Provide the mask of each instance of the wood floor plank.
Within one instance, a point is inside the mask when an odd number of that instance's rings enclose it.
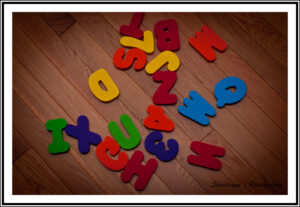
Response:
[[[23,175],[17,168],[17,167],[13,165],[13,195],[28,195],[37,194],[38,192],[34,188],[26,179]]]
[[[119,42],[121,37],[103,17],[101,14],[77,14],[71,13],[75,18],[77,17],[82,28],[88,31],[89,35],[109,54],[110,58],[110,65],[106,68],[113,68],[112,72],[118,73],[122,72],[125,73],[136,82],[138,86],[143,85],[144,92],[148,94],[152,99],[152,97],[159,85],[152,80],[151,76],[147,75],[144,71],[137,72],[131,69],[124,71],[117,70],[113,64],[111,59],[115,51],[120,47],[121,47]],[[208,127],[199,129],[198,124],[190,120],[182,121],[181,116],[177,111],[177,107],[171,106],[165,106],[163,107],[171,111],[170,116],[172,119],[174,121],[184,128],[188,135],[194,139],[198,139],[204,137],[212,130]],[[96,53],[99,57],[91,57],[91,52],[89,57],[88,55],[82,57],[88,57],[82,61],[84,61],[92,67],[96,67],[99,62],[100,55]],[[147,56],[148,62],[155,57],[159,53],[155,50],[154,54]],[[67,41],[72,41],[73,45],[77,40],[69,36]],[[180,79],[178,79],[174,87],[176,88],[180,84],[184,84],[184,82],[179,83]],[[99,34],[100,28],[107,28],[107,30]],[[129,21],[128,19],[124,19],[125,23]],[[172,93],[176,94],[176,90],[172,91]],[[86,39],[80,39],[80,41],[84,41]],[[109,41],[105,41],[105,40],[109,38]],[[182,71],[178,70],[177,72],[179,73]],[[89,48],[85,46],[86,50]],[[180,100],[176,103],[179,104]],[[67,33],[71,35],[71,32]],[[92,43],[89,45],[92,46]],[[76,27],[76,25],[72,28]],[[83,46],[84,44],[80,45]]]
[[[263,82],[261,82],[261,78],[254,75],[251,72],[252,69],[245,63],[243,61],[239,61],[239,57],[233,53],[229,49],[228,47],[227,51],[219,55],[216,61],[217,66],[225,70],[226,68],[226,74],[231,75],[238,75],[245,78],[249,79],[250,83],[255,81],[256,82],[250,85],[255,86],[253,93],[249,89],[248,92],[249,96],[258,104],[258,106],[262,108],[268,115],[270,117],[286,132],[287,127],[287,123],[286,103],[282,100]],[[186,30],[192,34],[202,26],[205,23],[196,21],[189,21],[190,26]],[[233,71],[234,67],[238,70]],[[233,56],[232,59],[228,56]],[[186,18],[179,18],[183,20]],[[274,102],[278,103],[280,104],[274,104]],[[195,25],[196,24],[201,25],[199,26]],[[215,75],[217,73],[212,73]],[[207,80],[206,78],[202,80]],[[195,27],[192,27],[193,24]],[[230,70],[230,73],[227,72]]]
[[[278,157],[282,158],[281,162],[286,162],[286,147],[287,143],[286,139],[287,137],[269,117],[265,113],[263,109],[267,108],[272,115],[277,113],[276,119],[285,125],[287,121],[286,112],[287,103],[282,103],[282,99],[274,94],[262,80],[249,73],[249,67],[247,68],[247,65],[240,66],[232,63],[238,61],[232,61],[233,57],[226,55],[228,51],[219,54],[218,58],[222,58],[222,62],[225,69],[229,67],[233,69],[236,68],[234,72],[232,69],[231,75],[240,77],[241,75],[247,86],[248,86],[247,93],[250,99],[246,96],[243,100],[242,106],[246,106],[241,109],[239,104],[234,107],[227,107],[234,115],[257,137],[265,143],[274,152],[279,153]],[[226,77],[222,71],[214,64],[206,62],[193,48],[186,44],[182,44],[182,48],[177,53],[185,67],[186,65],[200,81],[201,81],[212,93],[217,82]],[[196,21],[192,21],[190,14],[175,14],[162,16],[160,19],[174,18],[178,21],[179,29],[185,32],[180,32],[181,38],[193,36],[194,33],[202,24]],[[144,19],[144,24],[147,24],[148,28],[154,24],[155,20],[159,19],[150,13]],[[264,108],[262,109],[253,102],[253,97],[264,104]],[[281,103],[280,106],[274,106],[273,102]],[[185,55],[191,52],[195,52],[193,56]],[[260,100],[269,101],[268,105]],[[184,25],[189,25],[189,27],[184,29]],[[242,69],[242,67],[246,67],[247,69]],[[239,70],[243,70],[242,74]],[[286,130],[286,126],[282,128]],[[188,81],[184,81],[185,84]],[[255,113],[252,113],[254,109]]]
[[[188,167],[193,169],[193,175],[198,177],[196,178],[200,183],[200,181],[204,181],[209,185],[210,185],[209,180],[212,180],[214,177],[214,175],[207,175],[203,177],[199,177],[201,176],[201,173],[199,173],[199,170],[191,167],[189,164],[188,166],[184,157],[184,165],[187,165]],[[185,153],[182,155],[185,155],[191,151],[185,142]],[[143,115],[143,116],[140,117],[146,117],[146,111],[144,107],[141,111],[142,111]],[[149,101],[151,100],[147,100],[148,104],[148,105],[153,102]],[[136,102],[133,106],[135,111],[136,107]],[[207,172],[203,172],[202,175],[205,175],[206,173]],[[59,103],[62,105],[67,104],[65,103]],[[126,79],[124,80],[123,78],[123,83],[125,80],[125,84],[126,83]],[[41,81],[41,83],[46,82],[48,81]],[[29,21],[31,22],[31,23],[35,21],[33,20]],[[42,31],[37,31],[39,32],[35,32],[35,33],[39,33]],[[127,84],[125,87],[125,89],[127,85],[127,88],[128,88],[128,82]],[[142,93],[139,97],[143,97]],[[31,31],[30,29],[26,31],[28,32]],[[38,45],[43,45],[42,42]],[[132,91],[136,91],[135,90],[131,90],[131,92],[132,94]],[[209,177],[210,177],[210,179],[206,179]],[[43,37],[45,38],[45,34]],[[58,95],[54,94],[52,95],[56,95],[56,96]],[[57,100],[58,102],[61,100]],[[220,175],[221,177],[222,179],[222,175]],[[23,16],[22,21],[24,18]],[[53,44],[53,43],[54,42],[50,43]],[[46,51],[49,52],[49,51],[50,50]],[[140,102],[143,103],[143,102],[144,101]],[[63,108],[65,108],[64,105]],[[167,172],[170,173],[170,171]],[[112,76],[114,75],[113,73]],[[132,99],[131,102],[132,104]],[[214,192],[217,193],[219,192]],[[60,49],[59,51],[61,51]],[[92,124],[92,121],[91,122]],[[181,161],[182,163],[182,160]]]
[[[20,156],[30,148],[30,146],[21,134],[14,128],[13,129],[13,161],[17,160]]]
[[[56,174],[64,183],[69,189],[72,189],[72,193],[77,194],[103,194],[103,191],[90,177],[74,159],[70,154],[72,153],[72,149],[69,153],[62,154],[57,156],[50,156],[48,150],[48,145],[51,141],[51,134],[46,130],[44,125],[23,102],[19,96],[14,92],[14,114],[13,112],[14,120],[14,126],[26,139],[31,146]],[[28,88],[25,81],[25,86],[21,82],[17,84],[14,84],[14,88],[22,91],[23,98],[27,91],[29,91],[34,94],[38,94],[39,98],[43,99],[46,96],[42,93],[35,93],[36,89],[40,89],[38,85],[33,85],[33,88]],[[31,80],[29,76],[23,73],[15,73],[15,71],[20,71],[21,66],[17,66],[18,62],[14,59],[14,78],[19,76],[19,79],[15,79],[14,82],[20,80],[24,79]],[[35,96],[28,96],[29,100],[34,101]],[[48,110],[53,114],[50,106]],[[47,103],[51,106],[51,101]],[[58,114],[55,118],[60,117]],[[37,102],[38,104],[43,102]],[[34,83],[34,81],[30,83]]]
[[[33,50],[32,54],[28,53],[24,56],[21,55],[21,48],[17,48],[18,43],[15,49],[21,57],[20,59],[24,60],[25,64],[29,66],[34,74],[35,78],[37,78],[43,86],[52,90],[53,91],[48,91],[55,99],[64,109],[72,119],[71,123],[74,123],[77,118],[80,114],[86,114],[90,120],[90,129],[96,132],[101,135],[109,134],[107,127],[107,122],[97,115],[93,108],[88,105],[90,105],[65,79],[57,78],[61,76],[59,72],[48,62],[47,62],[46,58],[41,56],[36,49],[32,49],[34,47],[28,43],[25,47],[30,48]],[[111,188],[111,193],[134,193],[138,192],[132,187],[134,186],[124,184],[119,177],[119,173],[111,172],[105,168],[101,164],[96,170],[93,163],[98,162],[95,153],[95,148],[93,148],[89,154],[85,155],[85,160],[88,164],[90,170],[94,171],[94,175],[99,179],[99,177],[105,177],[110,176],[112,180],[108,179],[105,180],[107,186],[104,188],[110,190]],[[152,193],[171,193],[168,189],[159,179],[154,177],[152,180],[154,182],[148,186],[145,192]],[[39,76],[39,66],[42,66],[37,64],[34,66],[30,65],[33,64],[29,61],[31,56],[40,56],[39,60],[43,65],[44,70],[45,74],[47,74],[46,67],[48,70],[48,74],[51,73],[51,77],[50,75]],[[25,42],[28,42],[28,40],[24,40],[24,37],[17,37]],[[49,85],[52,80],[56,80],[61,79],[58,81],[53,81],[53,83]],[[56,91],[60,91],[58,96]],[[77,103],[73,106],[72,108],[72,103]],[[112,182],[115,185],[111,185]],[[75,140],[74,145],[76,146]],[[21,34],[18,35],[22,36]]]
[[[138,89],[134,86],[129,85],[127,79],[123,78],[123,76],[117,73],[112,70],[112,61],[110,57],[106,55],[102,48],[98,47],[96,42],[95,42],[76,24],[71,28],[64,34],[61,37],[83,60],[90,68],[97,68],[98,65],[103,65],[103,67],[109,71],[112,71],[111,74],[114,80],[120,80],[115,82],[117,83],[124,82],[124,85],[118,85],[122,89],[120,97],[112,103],[121,100],[123,104],[128,103],[127,108],[134,100],[131,98],[134,94],[133,93]],[[177,162],[173,162],[167,165],[164,162],[158,171],[158,175],[165,180],[169,180],[168,184],[172,182],[176,177],[182,177],[177,182],[172,184],[171,189],[178,193],[188,192],[191,191],[191,193],[201,191],[197,185],[193,184],[195,181],[188,173],[184,173],[184,169],[181,175],[173,174],[179,172],[170,172],[170,169],[180,166]],[[143,104],[142,107],[143,113],[143,117],[135,117],[136,121],[142,122],[138,124],[138,128],[144,138],[148,135],[150,131],[145,129],[143,125],[143,120],[146,116],[145,114],[147,105]],[[121,109],[128,111],[123,106],[119,105],[117,109]],[[104,117],[110,118],[108,117],[114,118],[108,114]],[[92,104],[96,106],[98,105],[97,101]],[[96,100],[92,97],[87,97],[92,100]],[[99,110],[101,114],[106,113]],[[90,91],[86,90],[86,94]],[[115,106],[111,104],[110,107]],[[185,185],[187,189],[183,188]],[[142,93],[139,97],[143,96]],[[126,87],[128,89],[124,91]]]
[[[262,17],[266,19],[274,28],[282,34],[285,39],[288,39],[287,36],[288,31],[287,28],[288,15],[287,12],[262,12],[264,13],[259,13]]]
[[[22,173],[32,187],[33,185],[34,187],[38,193],[39,194],[72,194],[70,190],[61,182],[55,174],[39,156],[38,154],[33,151],[33,149],[29,149],[26,153],[21,156],[14,164],[18,170]]]
[[[262,78],[275,90],[279,93],[282,98],[286,100],[287,94],[287,69],[281,65],[273,58],[262,48],[252,39],[248,33],[238,26],[227,14],[223,13],[214,14],[210,13],[195,13],[200,19],[204,23],[211,27],[217,34],[222,34],[222,38],[227,42],[229,48],[241,57],[245,63],[247,63]],[[216,61],[216,64],[220,62],[221,61]]]
[[[51,28],[55,33],[59,36],[63,33],[72,25],[77,21],[68,13],[56,13],[58,12],[52,13],[46,12],[44,13],[38,13],[43,19]]]
[[[22,63],[30,69],[35,78],[44,78],[43,82],[48,85],[48,89],[51,95],[56,94],[58,97],[53,101],[48,100],[51,99],[48,94],[45,94],[47,101],[31,102],[31,98],[36,99],[38,94],[46,93],[41,87],[37,88],[41,91],[25,96],[27,94],[23,91],[21,92],[33,108],[37,111],[44,123],[51,118],[48,111],[44,105],[51,103],[53,111],[51,112],[56,114],[55,118],[61,117],[66,119],[68,123],[72,123],[75,124],[78,117],[83,114],[87,115],[89,119],[90,130],[103,135],[104,130],[108,131],[103,123],[101,117],[96,116],[95,110],[91,112],[92,116],[88,113],[89,105],[85,100],[78,98],[80,96],[76,90],[63,78],[61,76],[54,66],[35,48],[31,45],[21,32],[16,29],[16,26],[14,29],[16,39],[14,46],[14,51],[16,56],[23,61]],[[92,176],[93,180],[88,177],[89,181],[90,182],[94,180],[107,192],[119,194],[130,193],[135,193],[133,186],[123,184],[120,178],[116,173],[112,173],[99,163],[95,155],[95,148],[91,148],[90,152],[83,157],[78,151],[77,144],[77,140],[72,138],[68,137],[68,141],[73,149],[71,153],[80,163],[82,168],[83,168]],[[31,85],[30,83],[32,82],[38,85],[28,73],[26,81],[32,80],[26,85]],[[56,102],[66,110],[68,114],[64,113],[57,113],[60,111],[59,107],[54,101]],[[19,79],[16,83],[25,84],[18,87],[18,91],[21,91],[26,84]],[[31,62],[32,57],[36,57],[39,61]],[[51,138],[51,134],[47,132],[47,138]],[[43,68],[43,73],[40,72],[40,68]],[[23,52],[26,47],[27,53]],[[95,190],[94,193],[101,192]],[[58,79],[62,81],[53,81]],[[23,75],[18,77],[24,77],[24,73]],[[75,162],[70,160],[67,162]],[[21,72],[25,73],[27,72],[23,71]],[[50,144],[48,142],[44,144]]]
[[[212,92],[215,84],[229,73],[236,73],[235,69],[223,71],[220,65],[210,64],[204,61],[200,61],[192,55],[196,52],[187,44],[183,44],[188,35],[181,31],[180,35],[182,47],[177,53],[183,64],[177,72],[179,79],[172,90],[178,97],[178,103],[174,106],[163,106],[167,114],[176,124],[175,130],[171,133],[164,133],[164,139],[174,138],[178,140],[180,147],[177,159],[167,163],[159,162],[159,167],[146,189],[142,194],[201,194],[206,193],[217,194],[248,193],[255,194],[286,193],[286,170],[285,166],[286,158],[286,136],[284,132],[270,118],[278,117],[281,112],[274,116],[270,115],[270,111],[263,111],[270,101],[265,106],[253,103],[259,101],[259,96],[253,96],[255,90],[251,90],[251,97],[247,95],[241,103],[218,110],[217,116],[211,119],[211,126],[203,127],[178,114],[177,107],[192,88],[196,90],[211,103],[216,103]],[[159,84],[155,83],[144,71],[137,72],[132,69],[125,71],[119,71],[112,65],[112,57],[116,49],[120,47],[119,41],[121,36],[118,29],[121,24],[128,24],[131,14],[120,14],[112,21],[98,13],[83,14],[76,13],[72,15],[77,22],[70,27],[58,38],[44,21],[35,14],[26,15],[22,14],[14,15],[14,20],[23,31],[19,29],[17,39],[14,43],[14,53],[27,68],[20,77],[27,77],[28,80],[18,79],[18,85],[15,89],[30,108],[44,122],[52,117],[64,116],[71,123],[75,123],[79,114],[86,114],[90,120],[90,128],[102,136],[109,134],[106,126],[107,122],[113,120],[119,122],[119,116],[123,113],[129,114],[144,138],[151,131],[144,128],[143,120],[147,115],[146,107],[152,103],[152,96]],[[119,179],[120,173],[115,173],[117,177],[113,176],[111,172],[106,169],[101,169],[93,163],[99,164],[94,155],[95,151],[93,146],[91,152],[83,157],[78,153],[75,139],[65,137],[71,145],[70,154],[89,175],[104,189],[110,184],[108,193],[137,193],[130,184],[120,184],[113,180]],[[192,140],[200,140],[204,138],[212,144],[226,145],[227,152],[222,170],[217,172],[189,165],[186,160],[187,156],[192,153],[189,146]],[[100,68],[105,68],[121,90],[120,97],[109,104],[103,104],[94,97],[88,87],[87,80],[90,74]],[[211,187],[214,181],[219,181],[223,183],[243,183],[251,180],[262,182],[280,182],[284,187],[280,189],[274,188],[267,189],[243,187],[239,189]],[[223,66],[244,66],[239,57],[233,52],[221,59]],[[153,30],[153,21],[161,16],[156,16],[150,21],[146,19],[150,17],[147,13],[140,28]],[[247,70],[243,71],[249,79],[253,78],[251,67],[245,63]],[[153,156],[146,152],[142,142],[137,148],[143,151],[147,159]],[[230,56],[239,64],[233,64],[225,61]],[[156,50],[154,54],[147,56],[148,61],[160,53]],[[270,92],[267,86],[268,98],[274,99],[274,94]],[[108,176],[106,181],[99,180],[103,174]],[[262,79],[255,77],[251,84]],[[238,162],[241,166],[235,172],[235,168]],[[264,84],[255,89],[265,88]],[[255,112],[258,118],[253,115],[251,111]],[[244,173],[243,168],[247,169]]]
[[[74,84],[78,86],[78,90],[89,100],[95,105],[95,110],[97,110],[101,115],[105,115],[106,121],[116,120],[117,121],[119,120],[119,116],[123,113],[126,108],[118,103],[117,101],[115,106],[114,104],[115,102],[110,103],[110,107],[102,103],[93,96],[87,86],[88,74],[85,79],[83,77],[84,73],[79,76],[73,76],[73,72],[70,76],[72,80],[71,80]],[[62,68],[64,72],[68,75],[67,70],[74,70],[74,68],[78,68],[78,65],[74,64],[72,67],[68,67],[68,65],[60,65],[59,60],[63,61],[70,60],[69,62],[76,62],[74,55],[68,55],[71,53],[62,53],[55,51],[58,55],[51,52],[50,53],[51,49],[46,51],[50,57],[54,60],[54,59],[59,61],[55,62],[58,64],[59,68]],[[199,186],[195,185],[191,176],[186,173],[185,176],[181,175],[177,175],[173,178],[181,176],[185,178],[185,180],[182,179],[178,180],[178,184],[185,182],[190,190],[194,189],[197,192],[203,192]],[[155,193],[159,192],[163,193],[170,192],[166,189],[159,185],[154,185],[155,182],[146,188],[144,193],[151,193],[151,186],[156,189]],[[56,49],[57,48],[63,47],[60,41],[51,36],[51,45],[55,45]],[[172,174],[168,173],[171,170],[163,170],[164,177],[170,179],[172,178]],[[149,131],[143,129],[143,133],[144,137],[149,134]],[[143,145],[138,149],[145,151]],[[68,49],[61,48],[57,51],[63,51]],[[44,48],[46,48],[44,44],[40,41],[39,45],[44,45]],[[116,109],[118,109],[120,113],[116,113]],[[177,187],[177,190],[181,190],[179,193],[183,191]],[[58,56],[65,58],[62,60]],[[164,165],[160,168],[164,169]],[[86,88],[81,86],[86,85]],[[89,71],[87,68],[85,72]],[[79,74],[81,69],[78,70]],[[83,84],[77,84],[81,82]],[[161,183],[159,180],[156,181]],[[142,128],[141,126],[137,128]],[[175,163],[173,163],[175,168]],[[171,166],[167,166],[170,168]],[[178,172],[173,172],[176,173]]]
[[[84,30],[80,31],[79,27],[75,25],[68,30],[65,34],[60,37],[66,41],[66,43],[80,56],[78,57],[83,57],[83,61],[91,68],[95,68],[99,65],[106,63],[102,60],[105,53],[87,34],[84,34]],[[146,117],[146,106],[152,103],[149,96],[146,100],[141,98],[144,96],[142,92],[139,92],[133,89],[129,89],[130,85],[130,80],[123,82],[128,79],[124,75],[124,73],[114,73],[115,68],[109,67],[108,71],[111,71],[112,76],[115,81],[120,84],[124,82],[125,84],[119,87],[123,89],[121,92],[125,93],[124,89],[127,88],[128,92],[132,93],[135,92],[135,96],[139,97],[141,103],[148,103],[142,107],[136,105],[135,101],[126,99],[123,103],[127,103],[127,107],[131,109],[132,112],[136,114],[137,117]],[[176,129],[172,133],[172,137],[179,141],[179,145],[184,147],[183,155],[179,155],[186,157],[190,153],[189,146],[188,142],[190,142],[189,138],[184,135],[182,131],[177,129],[179,125],[176,125]],[[135,77],[144,80],[141,82],[148,82],[149,77],[143,78],[142,73],[137,73],[134,71],[132,71],[142,77]],[[205,185],[210,188],[211,179],[215,177],[208,178],[207,179],[208,175],[206,175],[206,181]],[[203,180],[197,176],[200,174],[196,171],[197,169],[193,168],[194,177],[202,180],[200,183],[203,183]],[[178,158],[177,158],[182,164],[186,165],[186,158],[182,159],[182,157]],[[167,115],[171,117],[175,115],[167,112],[166,110]],[[122,100],[126,96],[120,96],[118,99]],[[173,188],[180,190],[179,185]],[[226,178],[220,176],[220,178],[226,180]],[[168,163],[167,166],[172,164],[173,162]],[[188,181],[184,175],[183,179]],[[112,62],[111,56],[109,62]],[[88,59],[93,56],[92,60]],[[129,93],[126,97],[130,97]],[[188,165],[188,169],[192,167]],[[163,163],[164,167],[167,164]],[[165,171],[169,174],[171,172]],[[84,47],[86,49],[80,49]],[[185,184],[180,186],[186,186]],[[177,178],[172,178],[173,180]],[[225,191],[221,193],[226,193]],[[112,35],[112,32],[109,33]]]
[[[238,123],[236,119],[230,115],[229,111],[225,111],[225,108],[221,110],[226,112],[227,116],[232,118],[221,117],[223,118],[217,116],[212,119],[213,120],[217,118],[219,119],[217,120],[227,120],[226,123],[236,123],[235,126],[240,128],[238,133],[242,133],[239,136],[235,137],[238,134],[234,134],[227,131],[225,134],[229,137],[226,138],[234,139],[237,138],[236,142],[238,142],[239,137],[246,135],[251,140],[250,144],[252,142],[253,146],[259,146],[260,149],[262,154],[260,155],[264,156],[264,154],[268,154],[269,158],[267,159],[271,159],[274,165],[278,165],[274,163],[278,163],[280,166],[281,164],[275,159],[274,155],[267,151],[266,152],[265,146],[261,146],[261,144],[253,135],[249,133],[246,128],[239,123]],[[200,89],[204,87],[198,82],[200,81],[194,80],[193,82],[194,76],[195,75],[190,75],[188,79],[185,79],[184,83],[191,83],[189,89],[187,86],[178,88],[178,90],[184,91],[180,93],[183,94],[189,94],[187,93],[191,90],[202,91],[205,93],[200,92],[202,96],[204,94],[207,95],[202,97],[212,97],[208,99],[210,103],[211,103],[215,102],[214,97],[211,96],[213,95],[204,88],[203,90]],[[108,18],[108,14],[109,16],[115,18],[115,21],[113,23],[116,29],[121,25],[115,25],[124,23],[125,19],[130,19],[130,14],[122,13],[115,14],[105,13],[104,16]],[[183,59],[187,60],[187,56],[189,57],[189,55],[182,55],[185,54],[189,54],[188,49],[188,48],[183,47],[186,45],[182,43],[182,48],[176,53],[180,58],[185,65],[190,65],[183,62]],[[148,13],[144,16],[143,24],[147,24],[147,18],[150,22],[150,19],[155,22],[152,24],[153,26],[157,19],[164,19],[162,18],[158,18],[159,14],[154,14],[152,15]],[[205,74],[213,74],[216,70],[216,74],[218,74],[218,70],[217,72],[215,67],[213,71],[213,72],[208,70],[211,68],[205,69],[206,64],[203,68],[203,72],[194,73],[196,76],[198,73],[200,77],[203,73],[205,71]],[[217,79],[212,75],[211,75],[209,76],[204,77],[205,81],[209,80],[211,85],[211,82],[215,83],[214,86],[217,82],[223,78]],[[220,124],[220,123],[212,127],[218,127],[218,130],[223,130],[225,133],[224,128],[226,128]],[[273,168],[269,166],[260,165],[259,168],[264,168],[268,167],[270,171]],[[187,71],[184,76],[180,76],[180,78],[186,78],[187,76]],[[184,70],[185,69],[182,65],[178,71]],[[150,29],[150,24],[148,21],[147,27],[148,25],[147,29]],[[238,148],[239,144],[237,143],[236,148],[234,149],[239,150]],[[253,103],[251,106],[250,104],[250,109],[255,106]],[[284,136],[283,142],[287,141],[286,140],[286,136]],[[266,136],[270,142],[272,137],[268,137]],[[287,181],[284,179],[282,179],[282,183],[284,183]],[[272,122],[269,120],[268,125],[269,123],[272,127]],[[265,174],[268,175],[267,171],[265,168]],[[194,67],[194,70],[198,69],[199,65],[198,67]],[[196,61],[191,61],[191,60],[187,63],[194,62]],[[284,169],[279,170],[283,173]],[[273,124],[273,128],[275,127],[276,130],[276,126]],[[287,159],[285,155],[283,159]],[[77,19],[79,24],[81,22]],[[263,125],[263,122],[259,123]],[[187,25],[192,26],[189,24],[185,24]],[[182,19],[187,19],[183,17]],[[220,74],[224,77],[222,73]],[[212,89],[212,91],[214,87],[213,85]],[[256,117],[254,115],[253,118],[255,118]],[[231,126],[227,127],[231,128]],[[283,150],[284,152],[284,148],[282,148]],[[237,103],[235,106],[238,105]],[[247,145],[246,143],[245,148]],[[281,192],[284,192],[284,188],[283,191]],[[208,72],[206,72],[207,69]],[[175,87],[176,89],[176,84]],[[244,143],[239,143],[242,144]],[[250,160],[252,159],[251,157]],[[258,161],[260,160],[255,160]]]
[[[98,25],[94,24],[86,25],[90,22],[96,22],[91,19],[88,18],[90,17],[90,18],[94,18],[98,20],[101,18],[99,17],[95,17],[95,15],[88,15],[82,18],[84,18],[84,20],[81,20],[81,16],[76,14],[74,15],[80,25],[82,23],[85,28],[89,33],[89,34],[94,37],[97,35],[93,34],[92,35],[92,31],[94,31],[93,29],[89,30],[89,28],[102,28]],[[100,22],[103,23],[103,20],[99,21],[97,21],[98,24]],[[99,42],[100,46],[101,44],[101,39]],[[182,69],[181,67],[178,71],[182,70]],[[112,34],[112,32],[108,32],[111,34]],[[110,35],[111,37],[113,36],[111,35]],[[79,42],[81,41],[76,41]],[[89,16],[89,17],[86,17],[88,16]],[[82,21],[84,22],[81,22]]]
[[[262,17],[257,13],[228,13],[229,16],[241,27],[263,48],[275,59],[282,65],[285,66],[281,69],[287,70],[287,40]]]
[[[225,148],[226,152],[225,156],[221,159],[222,161],[223,168],[228,169],[228,173],[230,173],[232,181],[230,184],[234,183],[240,186],[235,188],[237,195],[241,187],[248,188],[252,194],[264,194],[268,193],[272,194],[277,193],[270,186],[267,190],[262,187],[259,188],[251,186],[251,183],[267,183],[267,181],[258,175],[249,164],[245,160],[241,159],[239,154],[233,149],[231,145],[222,138],[216,131],[212,131],[209,135],[202,140],[205,143],[212,144],[217,146],[221,146]],[[224,186],[225,188],[229,186]]]

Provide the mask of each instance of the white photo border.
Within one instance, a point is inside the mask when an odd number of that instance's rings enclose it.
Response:
[[[170,2],[143,2],[143,7],[137,2],[103,2],[42,2],[32,1],[30,2],[1,2],[2,16],[2,29],[1,33],[2,45],[1,71],[2,81],[2,113],[1,144],[2,148],[1,159],[1,166],[2,196],[1,203],[5,205],[17,205],[21,204],[40,205],[44,204],[75,205],[116,205],[120,204],[127,205],[157,204],[162,205],[199,205],[203,204],[208,205],[229,204],[233,205],[242,204],[258,204],[262,205],[267,204],[294,204],[298,203],[298,146],[298,48],[298,3],[292,2],[283,3],[277,2],[243,2],[181,2],[173,2],[171,5]],[[56,195],[51,196],[47,195],[12,195],[12,104],[12,12],[128,12],[141,11],[141,7],[143,12],[254,12],[288,12],[288,195],[167,195],[77,195],[70,195],[66,196]]]

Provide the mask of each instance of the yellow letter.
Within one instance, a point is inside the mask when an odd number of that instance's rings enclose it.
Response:
[[[144,32],[144,41],[131,37],[126,36],[121,38],[120,40],[120,44],[123,46],[128,47],[133,47],[138,48],[144,51],[149,54],[153,53],[154,51],[154,42],[153,33],[150,31],[148,30]]]
[[[116,98],[119,94],[119,90],[118,88],[109,75],[105,69],[100,69],[90,75],[89,80],[89,87],[93,94],[100,100],[104,102],[108,102]],[[100,87],[99,82],[102,82],[104,86],[105,86],[107,90],[104,90]]]
[[[179,68],[180,64],[180,61],[176,54],[170,51],[164,51],[157,56],[150,62],[145,66],[146,73],[151,74],[155,73],[158,70],[165,64],[168,63],[168,67],[167,65],[169,71],[175,71]]]

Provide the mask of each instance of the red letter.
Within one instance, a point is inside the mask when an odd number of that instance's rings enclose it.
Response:
[[[139,27],[141,23],[144,13],[134,13],[132,17],[131,21],[129,25],[122,25],[120,28],[120,33],[124,35],[133,37],[139,39],[141,39],[143,36],[143,31],[139,29]]]
[[[135,183],[135,188],[138,190],[142,190],[145,188],[156,169],[158,165],[158,164],[157,160],[152,158],[147,161],[146,165],[142,165],[141,162],[142,162],[144,157],[143,152],[139,151],[135,151],[131,158],[128,162],[127,165],[121,174],[121,178],[123,182],[129,182],[135,174],[139,175]]]
[[[162,83],[153,96],[153,102],[156,104],[176,104],[177,100],[177,96],[174,94],[169,94],[169,92],[175,83],[177,79],[177,75],[176,72],[170,71],[158,71],[154,73],[152,77],[153,79],[154,80],[158,82],[162,82]]]
[[[164,114],[164,110],[161,107],[153,105],[149,105],[147,109],[149,115],[144,121],[144,126],[148,128],[157,130],[166,131],[170,131],[174,130],[174,123]]]
[[[169,20],[163,20],[156,23],[154,27],[154,32],[157,39],[157,46],[160,51],[170,50],[171,51],[175,51],[179,49],[180,47],[180,43],[178,31],[178,28],[176,20],[172,19],[167,19]]]
[[[124,57],[125,53],[125,52],[124,48],[120,48],[116,50],[116,51],[113,58],[113,62],[116,67],[120,69],[128,69],[133,63],[135,59],[136,61],[134,64],[134,66],[135,70],[139,70],[143,69],[146,64],[147,60],[145,52],[140,49],[136,48],[130,49],[125,57]]]
[[[222,166],[222,162],[215,158],[214,156],[224,156],[225,152],[225,149],[220,147],[204,143],[197,141],[193,141],[195,142],[192,142],[190,147],[194,152],[198,154],[197,156],[195,155],[189,155],[188,158],[188,162],[192,164],[201,166],[216,170],[220,170]]]
[[[207,26],[203,24],[202,28],[202,32],[198,30],[195,34],[196,38],[192,37],[189,38],[189,42],[206,60],[210,61],[214,61],[216,58],[216,54],[212,48],[212,47],[222,52],[226,50],[227,46],[226,42],[219,37],[216,33]]]
[[[118,143],[112,138],[108,136],[107,136],[104,141],[97,145],[96,150],[96,155],[98,159],[103,165],[109,169],[116,171],[118,171],[124,168],[126,165],[128,161],[128,157],[126,153],[124,152],[120,152],[118,156],[118,160],[115,160],[109,157],[106,153],[107,149],[111,156],[115,156],[120,150],[120,147]]]

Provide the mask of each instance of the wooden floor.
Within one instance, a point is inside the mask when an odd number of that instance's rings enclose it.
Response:
[[[75,124],[78,117],[83,114],[89,118],[90,129],[103,137],[110,135],[107,125],[109,121],[119,121],[120,115],[125,113],[130,116],[144,139],[151,132],[143,126],[143,121],[147,114],[146,107],[152,103],[152,97],[159,85],[145,71],[137,72],[132,68],[126,71],[117,70],[112,63],[113,54],[120,46],[119,26],[130,23],[132,13],[13,13],[13,194],[287,194],[287,13],[146,13],[140,29],[153,31],[155,23],[160,20],[174,18],[178,23],[181,47],[177,54],[182,64],[177,72],[178,78],[172,91],[179,99],[176,105],[164,106],[165,112],[175,123],[175,130],[170,133],[164,133],[164,139],[175,138],[179,143],[179,152],[175,160],[166,163],[159,161],[159,166],[144,191],[137,191],[134,187],[135,177],[131,182],[126,184],[121,181],[119,172],[110,171],[97,160],[94,145],[88,154],[84,155],[78,151],[77,140],[64,134],[64,139],[70,143],[70,152],[58,155],[51,155],[48,151],[48,146],[52,141],[52,135],[45,128],[46,120],[64,117],[68,123]],[[247,95],[241,102],[217,110],[217,115],[209,120],[211,125],[204,127],[179,114],[176,109],[191,90],[195,90],[215,107],[216,101],[213,91],[216,83],[228,76],[235,76],[244,80],[247,86]],[[188,39],[205,24],[213,29],[229,45],[224,53],[217,52],[216,62],[208,62],[188,44]],[[226,155],[221,159],[223,166],[220,172],[192,165],[187,162],[187,156],[192,153],[190,143],[194,140],[201,141],[226,148]],[[88,86],[88,75],[101,68],[105,68],[120,89],[120,96],[111,103],[102,103],[92,94]],[[145,151],[143,140],[136,149],[144,151],[146,161],[154,156]],[[147,56],[148,62],[160,53],[155,45],[155,53]],[[134,151],[127,151],[130,156]]]

